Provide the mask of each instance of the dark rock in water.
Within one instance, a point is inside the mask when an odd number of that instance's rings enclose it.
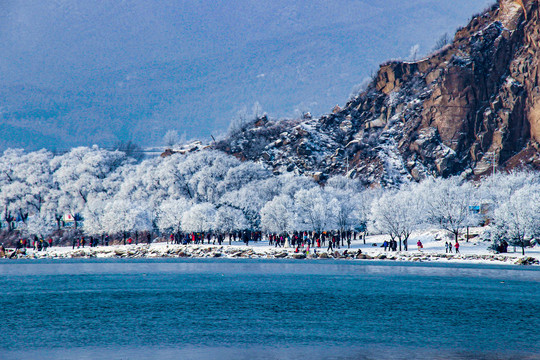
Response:
[[[213,257],[218,258],[216,257],[220,257],[223,255],[220,253],[213,253]]]
[[[322,259],[328,259],[329,257],[327,253],[323,252],[319,254],[318,257]]]
[[[363,254],[358,254],[357,256],[356,254],[356,259],[367,259],[367,255]]]
[[[180,257],[186,257],[187,255],[185,252],[181,251],[178,253],[179,258]]]
[[[385,259],[388,257],[384,254],[381,254],[376,257],[378,259]]]
[[[294,255],[293,253],[293,258],[296,259],[305,259],[306,257],[306,255],[302,253],[295,253]]]
[[[277,258],[284,258],[288,256],[289,255],[285,252],[277,254],[275,254],[274,257]]]

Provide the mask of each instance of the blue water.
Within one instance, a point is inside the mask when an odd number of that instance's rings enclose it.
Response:
[[[0,359],[46,359],[66,358],[162,359],[425,359],[540,359],[540,269],[515,267],[406,264],[382,262],[235,260],[137,260],[0,261],[0,308],[3,314],[0,324]]]

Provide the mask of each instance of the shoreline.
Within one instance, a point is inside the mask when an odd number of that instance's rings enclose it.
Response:
[[[102,246],[81,248],[61,247],[55,247],[42,251],[35,251],[28,248],[25,255],[19,254],[11,259],[4,260],[31,259],[118,258],[222,258],[235,259],[242,258],[261,259],[329,260],[378,260],[409,262],[422,262],[482,264],[513,265],[531,265],[540,266],[540,262],[537,256],[517,253],[495,254],[473,254],[469,253],[451,254],[428,251],[384,251],[376,249],[371,251],[364,249],[359,253],[359,248],[347,249],[343,248],[330,251],[322,248],[312,249],[307,253],[304,249],[296,253],[294,248],[282,248],[258,244],[254,245],[183,245],[160,243],[153,244],[123,245]]]

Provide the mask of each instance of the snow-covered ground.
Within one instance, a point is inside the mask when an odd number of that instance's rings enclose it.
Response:
[[[26,256],[20,255],[19,258],[99,258],[130,257],[137,258],[146,257],[151,258],[170,257],[259,258],[295,258],[299,259],[308,258],[370,259],[404,261],[424,261],[476,263],[519,264],[526,258],[528,264],[540,264],[540,247],[526,248],[524,257],[520,248],[509,247],[509,252],[504,254],[496,254],[488,248],[492,242],[482,240],[478,236],[467,241],[460,241],[460,253],[446,253],[445,242],[450,240],[444,233],[432,231],[413,234],[409,242],[409,251],[386,251],[381,246],[385,239],[390,239],[387,235],[367,236],[365,245],[362,240],[353,240],[350,249],[345,246],[329,251],[324,247],[314,249],[300,248],[297,254],[292,246],[287,248],[271,246],[266,241],[260,242],[252,242],[247,246],[240,242],[233,242],[231,246],[226,242],[221,246],[212,244],[196,245],[174,245],[163,242],[155,242],[151,244],[100,246],[93,248],[54,247],[45,251],[39,252],[29,249]],[[419,238],[422,242],[423,247],[420,252],[416,245]],[[363,253],[358,253],[359,248]],[[470,234],[474,234],[473,228]]]

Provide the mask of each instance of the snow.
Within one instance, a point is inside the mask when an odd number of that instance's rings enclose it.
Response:
[[[316,249],[318,255],[325,253],[331,258],[335,257],[335,251],[339,253],[339,260],[360,261],[388,260],[400,261],[481,264],[516,265],[520,259],[530,257],[540,262],[540,247],[529,248],[523,257],[519,248],[514,251],[511,246],[507,254],[495,254],[487,248],[491,243],[475,237],[468,242],[460,240],[460,254],[446,254],[445,249],[445,237],[441,240],[434,240],[445,235],[440,231],[430,230],[413,234],[409,240],[409,251],[386,251],[381,246],[383,241],[390,238],[386,235],[374,235],[366,237],[366,245],[361,239],[353,240],[349,250],[346,246],[329,252],[323,247]],[[251,243],[247,246],[240,242],[234,242],[230,245],[198,244],[192,245],[183,245],[169,244],[165,242],[155,242],[151,244],[100,246],[92,248],[53,247],[45,251],[38,252],[31,249],[27,249],[27,256],[21,257],[33,259],[46,258],[56,259],[69,258],[144,258],[183,257],[206,258],[267,258],[271,259],[286,258],[293,258],[295,253],[292,247],[279,247],[269,246],[267,241]],[[374,260],[360,260],[354,259],[358,249],[362,249],[362,254],[370,256]],[[417,251],[416,242],[420,238],[424,246],[421,251]],[[353,255],[347,258],[342,258],[344,250]],[[313,258],[313,248],[311,248],[307,258]],[[471,233],[478,233],[479,229],[471,229]],[[380,257],[385,255],[386,259]],[[228,240],[223,243],[228,244]]]

